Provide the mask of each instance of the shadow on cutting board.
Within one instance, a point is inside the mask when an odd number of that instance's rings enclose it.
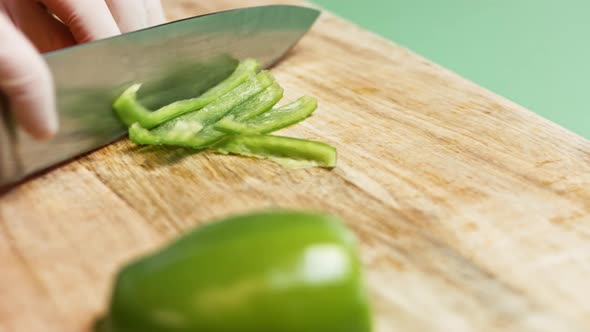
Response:
[[[139,146],[136,145],[125,148],[122,152],[137,155],[142,161],[137,163],[143,168],[150,170],[154,170],[159,168],[173,165],[178,163],[188,157],[203,151],[204,150],[198,150],[179,147],[161,146]]]

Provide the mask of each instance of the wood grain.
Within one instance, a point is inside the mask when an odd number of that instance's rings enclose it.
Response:
[[[287,100],[305,93],[319,97],[320,109],[308,121],[283,132],[294,136],[327,141],[339,149],[339,167],[332,171],[318,169],[288,170],[269,162],[204,153],[195,155],[181,149],[139,148],[125,139],[26,183],[0,197],[0,331],[85,331],[106,306],[112,276],[121,263],[158,246],[191,227],[230,214],[277,206],[327,211],[343,217],[362,240],[362,256],[375,313],[376,331],[590,331],[590,142],[398,46],[325,12],[315,27],[273,72],[286,90]],[[244,2],[227,0],[203,1],[164,1],[170,19],[242,6]],[[250,1],[246,4],[283,3],[287,1]]]

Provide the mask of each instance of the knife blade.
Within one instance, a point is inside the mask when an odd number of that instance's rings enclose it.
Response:
[[[29,176],[109,144],[125,135],[126,129],[116,117],[112,109],[113,100],[132,83],[144,83],[140,95],[140,101],[153,109],[175,100],[192,97],[212,86],[230,74],[241,58],[252,57],[258,59],[264,69],[271,66],[290,50],[311,27],[319,15],[319,11],[310,8],[286,5],[273,5],[233,10],[189,18],[134,32],[49,53],[44,55],[55,80],[60,129],[55,139],[45,142],[36,141],[15,125],[5,107],[0,103],[1,122],[0,129],[0,186],[4,187],[22,180]]]

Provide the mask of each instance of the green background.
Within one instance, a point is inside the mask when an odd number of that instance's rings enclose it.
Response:
[[[585,137],[590,139],[590,108],[587,101],[590,96],[590,0],[366,0],[362,1],[340,0],[314,0],[321,6],[418,53],[499,94],[520,104],[557,123]]]

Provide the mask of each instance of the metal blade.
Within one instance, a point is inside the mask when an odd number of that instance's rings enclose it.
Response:
[[[264,68],[270,66],[283,56],[307,31],[319,16],[319,12],[313,9],[294,6],[277,5],[239,9],[182,20],[135,32],[46,54],[45,58],[53,74],[56,86],[60,124],[60,131],[56,138],[48,142],[36,142],[20,129],[14,130],[10,121],[4,117],[5,129],[0,128],[0,165],[0,186],[16,182],[32,174],[108,144],[124,136],[127,130],[115,116],[112,107],[113,100],[130,84],[138,82],[144,84],[140,93],[140,100],[149,107],[156,108],[177,99],[192,97],[217,83],[230,74],[237,64],[238,59],[249,57],[257,58]],[[11,157],[6,157],[8,151],[15,151]]]

